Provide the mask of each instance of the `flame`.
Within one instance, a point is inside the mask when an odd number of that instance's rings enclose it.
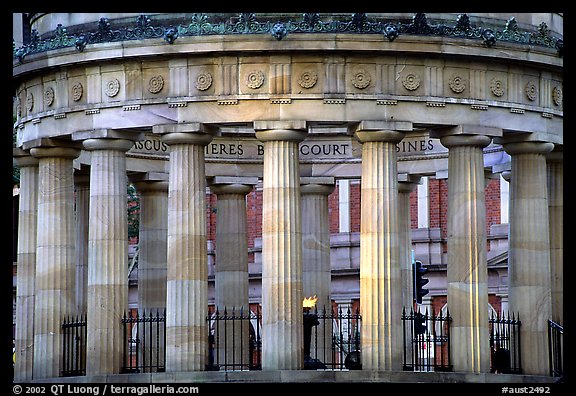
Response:
[[[310,308],[314,307],[318,299],[315,294],[313,297],[308,297],[303,299],[303,308]]]

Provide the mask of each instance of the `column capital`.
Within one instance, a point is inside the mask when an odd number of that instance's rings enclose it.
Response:
[[[554,147],[553,143],[544,142],[528,141],[519,141],[521,142],[504,143],[502,144],[503,148],[507,154],[511,155],[520,154],[547,154],[552,151]]]
[[[563,160],[563,145],[556,145],[554,149],[546,155],[546,160],[549,162],[562,162]]]
[[[500,137],[504,134],[502,128],[486,127],[487,126],[473,125],[462,124],[460,125],[435,128],[430,131],[430,137],[435,138],[441,138],[445,136],[458,135],[481,135],[489,137]]]
[[[37,158],[44,158],[48,157],[65,158],[74,159],[80,157],[81,150],[76,148],[66,147],[36,147],[30,149],[30,154]]]
[[[412,131],[412,123],[408,121],[382,121],[366,120],[359,123],[355,129],[354,133],[356,137],[361,143],[370,142],[387,142],[396,143],[401,141],[407,132]]]
[[[161,140],[168,145],[187,144],[191,144],[196,145],[205,146],[211,142],[213,138],[213,136],[207,133],[199,132],[176,132],[172,133],[167,133],[162,135]]]
[[[143,194],[150,192],[168,192],[169,184],[167,181],[160,181],[149,180],[145,181],[138,181],[133,183],[138,193]]]
[[[300,189],[301,195],[308,194],[316,194],[329,195],[334,191],[335,187],[335,181],[333,177],[300,177]]]
[[[306,121],[300,120],[277,120],[275,121],[254,121],[254,131],[255,129],[257,139],[263,142],[268,141],[284,141],[301,142],[307,137],[307,128]]]
[[[456,134],[454,135],[447,135],[440,137],[440,141],[442,145],[448,148],[459,146],[471,146],[484,148],[490,144],[492,140],[491,136],[476,134]]]
[[[507,170],[502,172],[501,171],[502,178],[508,182],[510,182],[511,178],[511,171]]]
[[[415,187],[419,184],[421,184],[421,177],[419,176],[403,173],[398,175],[398,193],[409,193],[414,190]]]
[[[106,150],[121,151],[126,152],[132,148],[134,144],[132,140],[124,139],[102,138],[88,138],[82,142],[84,149],[89,151],[100,150]]]
[[[218,196],[230,194],[233,195],[246,195],[252,191],[254,185],[248,184],[228,183],[226,184],[212,184],[209,186],[211,191]]]
[[[37,158],[33,157],[28,151],[23,150],[19,148],[13,148],[13,164],[20,167],[37,166],[39,162]]]

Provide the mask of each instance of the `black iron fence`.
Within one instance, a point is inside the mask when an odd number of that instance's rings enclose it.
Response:
[[[350,309],[326,310],[319,311],[315,309],[303,313],[304,317],[304,369],[323,369],[334,370],[361,369],[360,354],[360,327],[361,318],[358,311],[353,313]],[[248,310],[232,308],[218,309],[207,317],[209,324],[209,348],[208,352],[209,360],[206,370],[261,370],[262,341],[261,334],[261,322],[262,316],[260,308],[253,312]]]
[[[433,309],[430,314],[427,307],[423,314],[420,309],[415,310],[411,308],[409,312],[404,308],[402,313],[403,329],[403,342],[404,346],[403,361],[403,370],[408,371],[452,371],[452,365],[450,361],[450,323],[452,319],[447,309],[445,314],[441,310],[437,315]]]
[[[123,364],[121,373],[165,372],[165,366],[166,334],[165,310],[161,314],[157,309],[155,313],[151,311],[146,314],[145,310],[141,316],[137,310],[135,313],[130,312],[122,318],[123,330]]]
[[[521,361],[520,336],[520,330],[521,322],[518,315],[501,313],[494,314],[494,311],[489,318],[490,347],[491,349],[491,373],[507,373],[522,374]]]
[[[61,374],[62,377],[75,376],[81,376],[86,374],[86,349],[87,329],[86,314],[75,316],[67,316],[62,323],[63,339],[63,368]]]
[[[549,358],[550,376],[559,377],[563,377],[563,326],[551,320],[548,320],[548,330],[549,352]]]

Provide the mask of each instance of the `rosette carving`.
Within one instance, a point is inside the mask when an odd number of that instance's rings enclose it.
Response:
[[[410,73],[406,75],[402,81],[403,86],[408,90],[411,91],[416,90],[420,85],[420,81],[421,81],[419,76],[413,73]]]
[[[54,91],[52,87],[48,87],[44,92],[44,102],[46,106],[50,106],[53,104],[54,100]]]
[[[159,76],[154,76],[150,78],[149,82],[148,87],[149,92],[155,94],[160,92],[163,88],[164,84],[164,80],[162,76],[158,75]]]
[[[495,78],[491,80],[491,84],[490,85],[491,91],[495,96],[500,97],[504,94],[504,85],[502,81],[498,79]]]
[[[526,84],[525,91],[527,97],[530,101],[534,101],[536,99],[537,93],[536,83],[530,81]]]
[[[203,72],[205,73],[201,73],[197,76],[196,83],[196,88],[201,91],[204,91],[208,89],[212,85],[213,79],[211,74],[207,72]]]
[[[252,89],[256,89],[262,86],[264,82],[264,73],[260,70],[248,72],[246,85],[250,88]]]
[[[27,111],[29,112],[32,111],[32,110],[34,106],[34,97],[32,93],[30,91],[27,95],[26,102]]]
[[[554,102],[557,106],[561,106],[563,101],[563,94],[562,89],[558,86],[557,86],[553,88],[552,93],[552,97]]]
[[[308,89],[313,87],[317,82],[318,77],[316,72],[312,71],[307,71],[303,73],[302,73],[298,80],[298,84],[302,87]]]
[[[456,93],[460,93],[464,91],[466,87],[466,82],[463,77],[459,76],[454,76],[450,78],[449,82],[449,86],[452,91]]]
[[[365,70],[361,69],[356,72],[352,78],[352,83],[356,88],[361,89],[368,87],[371,81],[371,77],[370,74]]]
[[[72,86],[72,99],[75,101],[79,101],[81,98],[83,94],[83,87],[81,83],[79,82],[78,82]]]
[[[113,79],[109,81],[106,83],[105,94],[109,97],[113,97],[117,95],[119,91],[120,85],[120,83],[118,79]]]

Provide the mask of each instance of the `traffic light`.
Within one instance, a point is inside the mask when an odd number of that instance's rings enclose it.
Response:
[[[413,287],[414,291],[414,298],[418,304],[422,304],[422,297],[428,294],[429,290],[422,287],[429,282],[429,279],[423,278],[423,276],[427,271],[427,269],[423,267],[422,261],[414,261],[414,266],[413,270],[414,276],[414,283]]]

